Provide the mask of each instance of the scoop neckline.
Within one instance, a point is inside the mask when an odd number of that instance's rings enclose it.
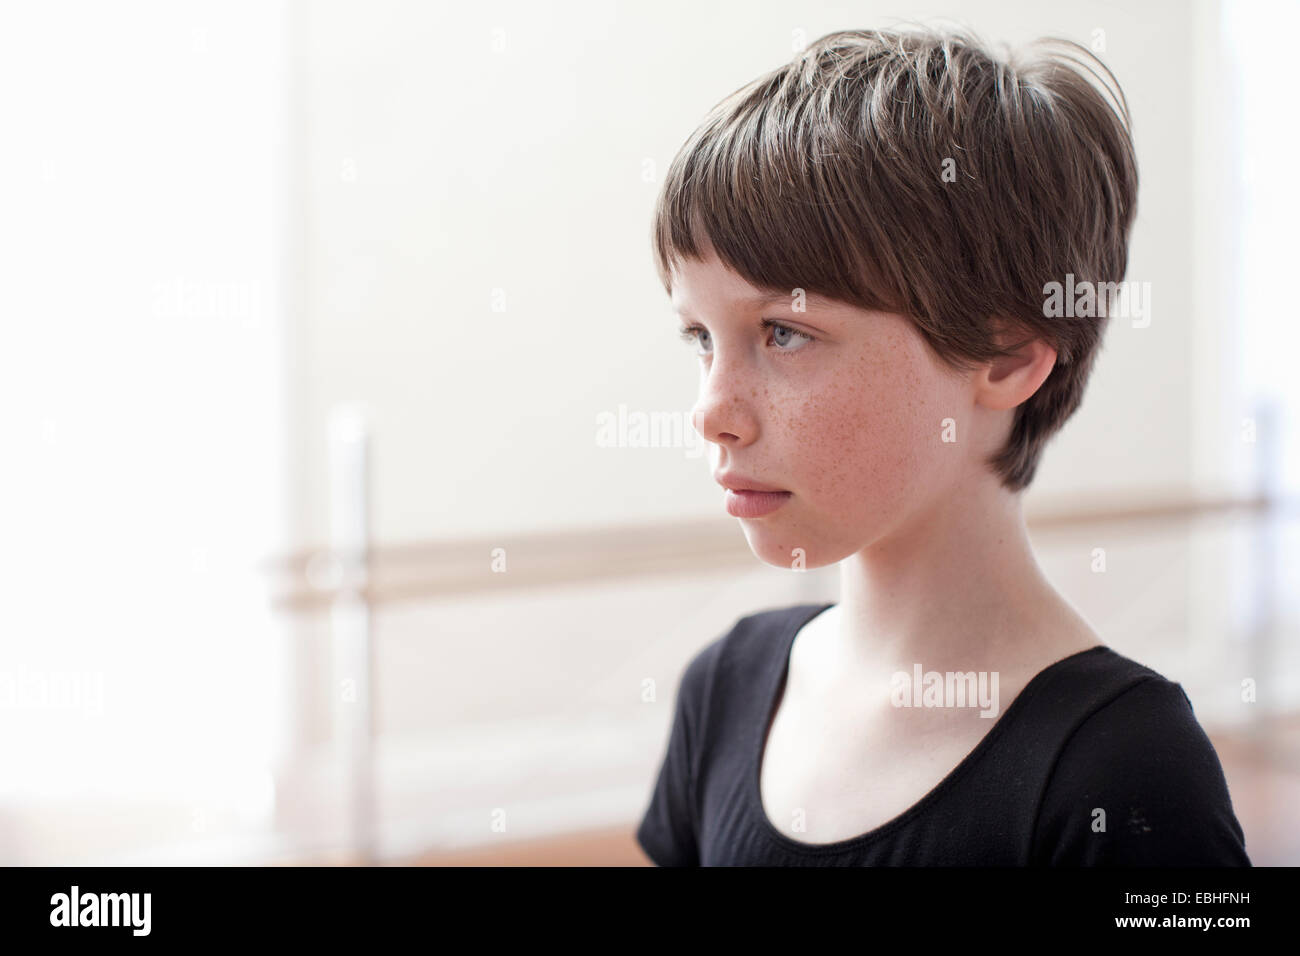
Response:
[[[970,752],[946,775],[915,803],[880,825],[861,834],[830,843],[806,843],[792,839],[776,828],[769,819],[763,806],[761,790],[761,766],[777,701],[776,697],[788,677],[789,661],[794,641],[801,629],[838,602],[832,602],[816,608],[810,615],[797,615],[782,637],[779,666],[773,668],[774,676],[765,686],[764,707],[750,742],[747,795],[751,811],[756,817],[763,832],[782,847],[791,851],[817,855],[841,852],[867,844],[907,823],[925,811],[983,757],[1004,731],[1012,716],[1017,714],[1050,672],[1077,658],[1110,649],[1108,645],[1101,644],[1075,652],[1047,666],[1034,675]]]

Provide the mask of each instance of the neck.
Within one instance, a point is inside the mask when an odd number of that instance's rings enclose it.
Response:
[[[843,667],[893,671],[916,663],[942,670],[984,669],[1016,656],[1030,645],[1050,640],[1054,635],[1039,633],[1054,614],[1058,620],[1066,604],[1040,571],[1024,525],[1020,494],[1012,494],[992,480],[964,486],[961,493],[949,493],[927,503],[922,511],[903,516],[897,525],[870,545],[841,562],[841,599],[836,610],[836,656]]]

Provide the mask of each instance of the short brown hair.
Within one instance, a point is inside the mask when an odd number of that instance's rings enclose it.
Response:
[[[1014,492],[1031,483],[1044,444],[1079,407],[1107,318],[1046,317],[1045,285],[1067,281],[1120,282],[1126,273],[1128,237],[1135,214],[1137,174],[1127,103],[1112,73],[1085,47],[1067,40],[1043,39],[1003,62],[969,33],[926,31],[839,31],[823,36],[785,65],[753,81],[719,102],[674,158],[659,194],[653,222],[653,246],[660,280],[671,294],[671,263],[711,246],[722,261],[757,287],[788,291],[799,287],[855,306],[906,314],[937,355],[955,369],[968,369],[1040,337],[1057,348],[1057,363],[1041,387],[1017,408],[1007,444],[986,462]],[[1028,338],[1001,347],[994,336],[1002,325]]]

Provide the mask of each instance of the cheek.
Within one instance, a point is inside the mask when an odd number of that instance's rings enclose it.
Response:
[[[873,350],[842,367],[826,386],[799,400],[792,438],[796,472],[805,494],[816,502],[833,506],[842,514],[890,510],[944,473],[943,452],[952,448],[941,442],[942,418],[957,415],[951,408],[951,385],[906,342],[895,342],[893,347]]]

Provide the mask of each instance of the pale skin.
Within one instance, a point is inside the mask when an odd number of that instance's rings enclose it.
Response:
[[[702,378],[692,424],[709,443],[712,471],[728,470],[793,493],[781,508],[760,518],[738,519],[754,555],[770,565],[789,568],[799,548],[809,569],[839,562],[841,600],[798,633],[761,762],[761,798],[770,824],[793,840],[816,844],[842,841],[877,828],[918,802],[969,754],[996,722],[973,708],[901,708],[891,704],[890,677],[900,670],[999,672],[999,717],[1033,676],[1055,661],[1103,643],[1083,618],[1049,583],[1032,554],[1018,494],[1007,491],[981,460],[1005,441],[1016,407],[1034,393],[1050,373],[1057,354],[1042,340],[969,373],[954,372],[939,360],[905,318],[807,295],[805,312],[793,309],[794,297],[759,304],[750,300],[773,291],[751,286],[707,250],[704,260],[682,260],[673,272],[672,304],[682,324],[692,327]],[[943,442],[945,418],[954,420],[956,441]],[[764,317],[783,324],[784,330],[760,327]]]

